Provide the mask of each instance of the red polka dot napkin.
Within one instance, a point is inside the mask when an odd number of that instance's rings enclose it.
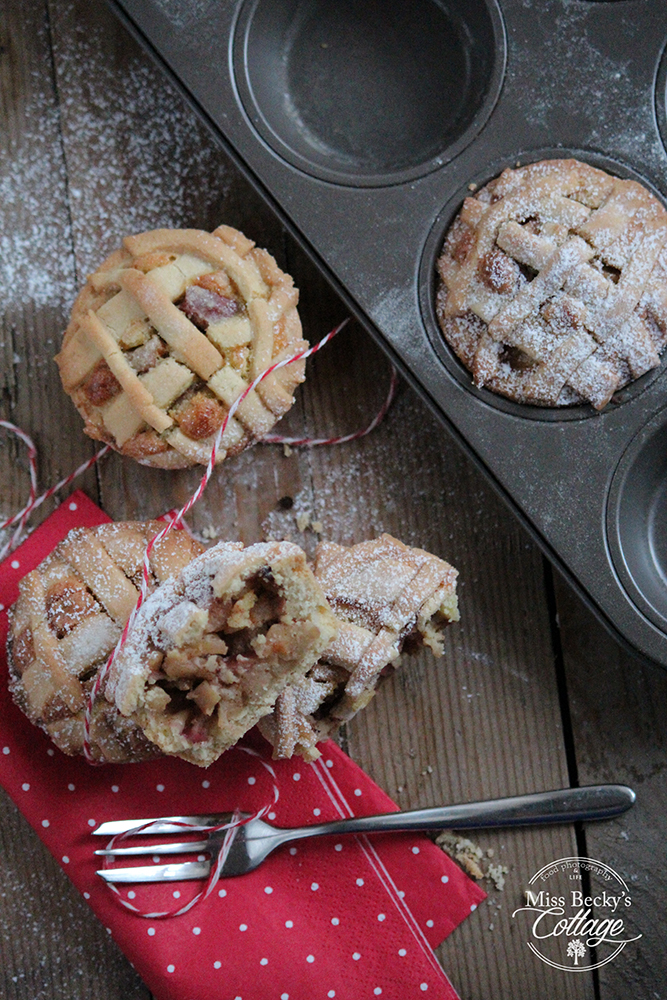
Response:
[[[401,834],[309,840],[277,851],[255,873],[219,881],[209,896],[182,916],[150,920],[138,914],[180,908],[203,887],[195,882],[123,886],[117,896],[94,872],[100,865],[92,850],[101,844],[89,834],[101,821],[175,814],[256,810],[273,801],[269,819],[282,827],[396,810],[394,802],[330,740],[322,746],[323,756],[311,765],[299,759],[271,762],[268,744],[253,733],[244,748],[234,748],[206,771],[174,758],[135,765],[91,767],[81,758],[64,757],[16,708],[8,695],[3,651],[0,690],[0,782],[120,946],[158,1000],[292,1000],[420,997],[448,1000],[457,996],[431,951],[485,898],[481,889],[423,835]],[[79,491],[75,493],[1,566],[0,579],[0,637],[4,651],[7,623],[6,608],[16,599],[19,579],[42,560],[73,526],[91,526],[109,519]]]

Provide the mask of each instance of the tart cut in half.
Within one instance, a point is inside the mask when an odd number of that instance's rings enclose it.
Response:
[[[159,750],[202,766],[208,766],[275,707],[276,700],[288,684],[298,682],[319,659],[339,627],[301,549],[288,542],[259,543],[244,549],[240,543],[223,542],[193,560],[184,570],[153,593],[141,607],[126,642],[112,665],[105,692],[125,719],[133,721]]]
[[[465,201],[447,234],[438,266],[440,281],[436,306],[439,323],[445,339],[472,374],[475,383],[518,402],[544,406],[563,406],[588,402],[599,410],[608,404],[614,392],[657,366],[667,339],[667,211],[652,193],[635,181],[619,178],[573,159],[543,161],[506,171]]]
[[[211,234],[197,230],[157,230],[131,236],[90,276],[76,301],[57,361],[63,385],[84,419],[86,434],[149,466],[179,469],[209,462],[213,443],[231,406],[253,380],[277,362],[308,348],[297,312],[298,291],[273,258],[238,231],[223,224]],[[241,403],[226,427],[216,461],[238,453],[266,433],[292,405],[294,389],[304,378],[304,361],[293,362],[266,377]]]
[[[285,758],[296,754],[310,761],[320,756],[316,744],[334,734],[343,722],[348,721],[373,698],[380,680],[399,665],[401,653],[413,653],[427,645],[437,656],[443,654],[442,633],[448,624],[459,619],[456,589],[457,571],[445,561],[423,550],[409,547],[386,533],[378,538],[348,547],[326,542],[317,547],[315,563],[315,574],[338,620],[338,630],[317,664],[298,682],[290,684],[277,699],[274,712],[260,720],[260,729],[273,745],[275,758]]]
[[[37,568],[25,576],[19,586],[19,596],[10,613],[10,627],[8,643],[9,687],[16,703],[31,721],[43,729],[63,752],[72,756],[83,752],[85,710],[94,681],[117,642],[139,596],[146,543],[165,526],[160,522],[126,522],[74,529]],[[101,762],[134,762],[160,755],[133,720],[125,718],[105,698],[97,698],[93,706],[90,735],[92,757]],[[154,546],[150,559],[150,582],[153,589],[184,568],[203,548],[184,531],[173,531]]]

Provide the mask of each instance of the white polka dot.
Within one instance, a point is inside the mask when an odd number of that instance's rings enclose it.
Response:
[[[160,792],[164,791],[165,786],[162,784],[158,784],[156,785],[156,789],[159,793]]]
[[[285,993],[281,994],[281,1000],[289,1000],[289,994]]]
[[[90,894],[87,892],[83,892],[83,897],[86,899],[90,899]]]
[[[399,890],[398,894],[401,899],[405,898],[405,892],[401,890]]]
[[[380,987],[376,987],[374,990],[374,995],[378,996],[382,994],[382,990]]]
[[[326,761],[326,765],[328,768],[332,768],[333,766],[333,762],[330,758]]]
[[[96,824],[96,820],[92,818],[88,819],[88,824],[91,828],[95,826]]]
[[[50,825],[50,823],[48,819],[44,819],[43,821],[42,819],[42,825],[44,828],[48,828]]]
[[[147,932],[148,936],[155,936],[157,930],[153,927],[148,927]]]
[[[446,875],[443,875],[441,878],[441,882],[444,884],[448,883],[449,879],[450,878]]]
[[[404,957],[408,954],[407,953],[406,949],[402,948],[400,950],[399,948],[398,954],[400,957]]]
[[[334,846],[334,849],[339,852],[342,851],[343,847],[343,845],[339,843]]]
[[[2,753],[6,755],[10,754],[10,749],[8,746],[4,746],[3,749]]]
[[[118,793],[119,789],[119,786],[115,785],[112,785],[111,788],[112,793]]]
[[[201,933],[201,928],[199,927],[193,927],[192,929],[192,933],[195,935],[200,935]]]
[[[247,779],[247,783],[250,785],[254,785],[256,782],[256,778],[253,776],[252,776]]]
[[[317,891],[319,888],[319,884],[315,882],[314,881],[311,885],[311,890],[313,891]]]
[[[319,808],[315,808],[313,809],[313,813],[315,816],[319,816],[321,813],[321,809]]]
[[[22,784],[22,790],[27,791],[25,792],[29,791],[30,787],[30,784],[26,782]]]
[[[386,916],[384,913],[380,913],[377,918],[379,922],[383,922],[386,918]]]
[[[64,864],[68,864],[70,860],[68,856],[66,855],[65,854],[62,858],[62,860]]]
[[[266,958],[262,958],[260,961],[260,965],[265,966],[268,964],[268,959]]]
[[[157,864],[161,861],[160,855],[153,855],[152,858],[153,862]]]
[[[47,751],[47,755],[51,756],[52,758],[55,754],[55,753],[54,749],[50,748],[48,748]]]
[[[331,998],[335,997],[335,992],[334,990],[330,990],[327,994],[327,997]]]
[[[276,813],[274,812],[269,812],[268,814],[268,818],[271,820],[275,820],[276,816]]]
[[[297,848],[295,847],[291,847],[289,850],[290,855],[292,855],[292,856],[297,854]]]
[[[420,853],[420,848],[416,846],[413,846],[411,850],[412,850],[412,853],[416,855]]]
[[[239,930],[243,932],[247,930],[248,928],[246,924],[240,924],[239,926]]]
[[[73,791],[75,790],[75,786],[73,783],[69,783],[67,787],[68,787],[68,790]]]
[[[432,928],[434,925],[434,921],[431,919],[430,919],[426,921],[426,926],[430,928]]]
[[[21,566],[18,560],[15,559],[11,561],[11,566],[13,569],[17,569]]]
[[[316,960],[315,959],[313,955],[309,955],[305,958],[308,963],[312,963]]]
[[[331,920],[331,924],[335,926],[338,926],[340,922],[339,918],[335,917],[334,916]]]
[[[204,862],[206,859],[206,855],[204,854],[198,854],[196,860],[199,862]]]
[[[220,969],[222,966],[222,965],[221,961],[217,960],[213,963],[214,968],[216,969]]]
[[[299,781],[301,776],[300,773],[296,772],[293,775],[293,780],[295,781]]]
[[[210,787],[210,781],[207,779],[206,779],[202,781],[202,787],[206,789]]]
[[[287,920],[285,923],[285,927],[288,928],[288,929],[293,927],[294,926],[292,920]]]
[[[4,611],[5,609],[5,605],[1,603],[0,604],[0,612]]]
[[[420,984],[420,990],[423,991],[427,991],[428,989],[428,984],[424,982]]]
[[[173,897],[179,899],[181,894],[179,890],[175,890],[172,895],[173,895]]]
[[[362,795],[362,793],[361,789],[355,789],[354,791],[354,795],[358,797]]]
[[[471,904],[470,908],[471,912],[475,911],[477,907],[477,904]]]
[[[356,881],[356,885],[360,887],[364,885],[364,880],[361,878],[357,878]]]
[[[361,956],[360,953],[356,952],[352,955],[353,960],[357,961],[359,960]]]
[[[267,894],[271,894],[273,893],[273,889],[271,886],[267,886],[264,888],[264,892]]]
[[[70,511],[76,511],[78,508],[77,502],[71,501],[68,506]]]
[[[136,892],[133,890],[129,890],[128,893],[128,898],[133,899],[136,897]]]
[[[172,974],[175,970],[175,966],[173,964],[169,964],[167,967],[167,971]]]

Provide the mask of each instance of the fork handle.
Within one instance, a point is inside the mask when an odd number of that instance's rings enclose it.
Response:
[[[632,789],[623,785],[607,784],[529,794],[479,802],[353,818],[286,831],[284,841],[315,836],[350,833],[362,833],[395,830],[469,829],[563,823],[571,823],[576,821],[607,819],[622,814],[634,804],[636,796]]]

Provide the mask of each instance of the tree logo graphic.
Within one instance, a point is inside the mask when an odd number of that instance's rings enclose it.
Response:
[[[579,958],[583,958],[586,953],[586,948],[582,940],[578,939],[575,939],[569,943],[567,949],[567,953],[568,957],[573,957],[575,966],[578,965]]]

